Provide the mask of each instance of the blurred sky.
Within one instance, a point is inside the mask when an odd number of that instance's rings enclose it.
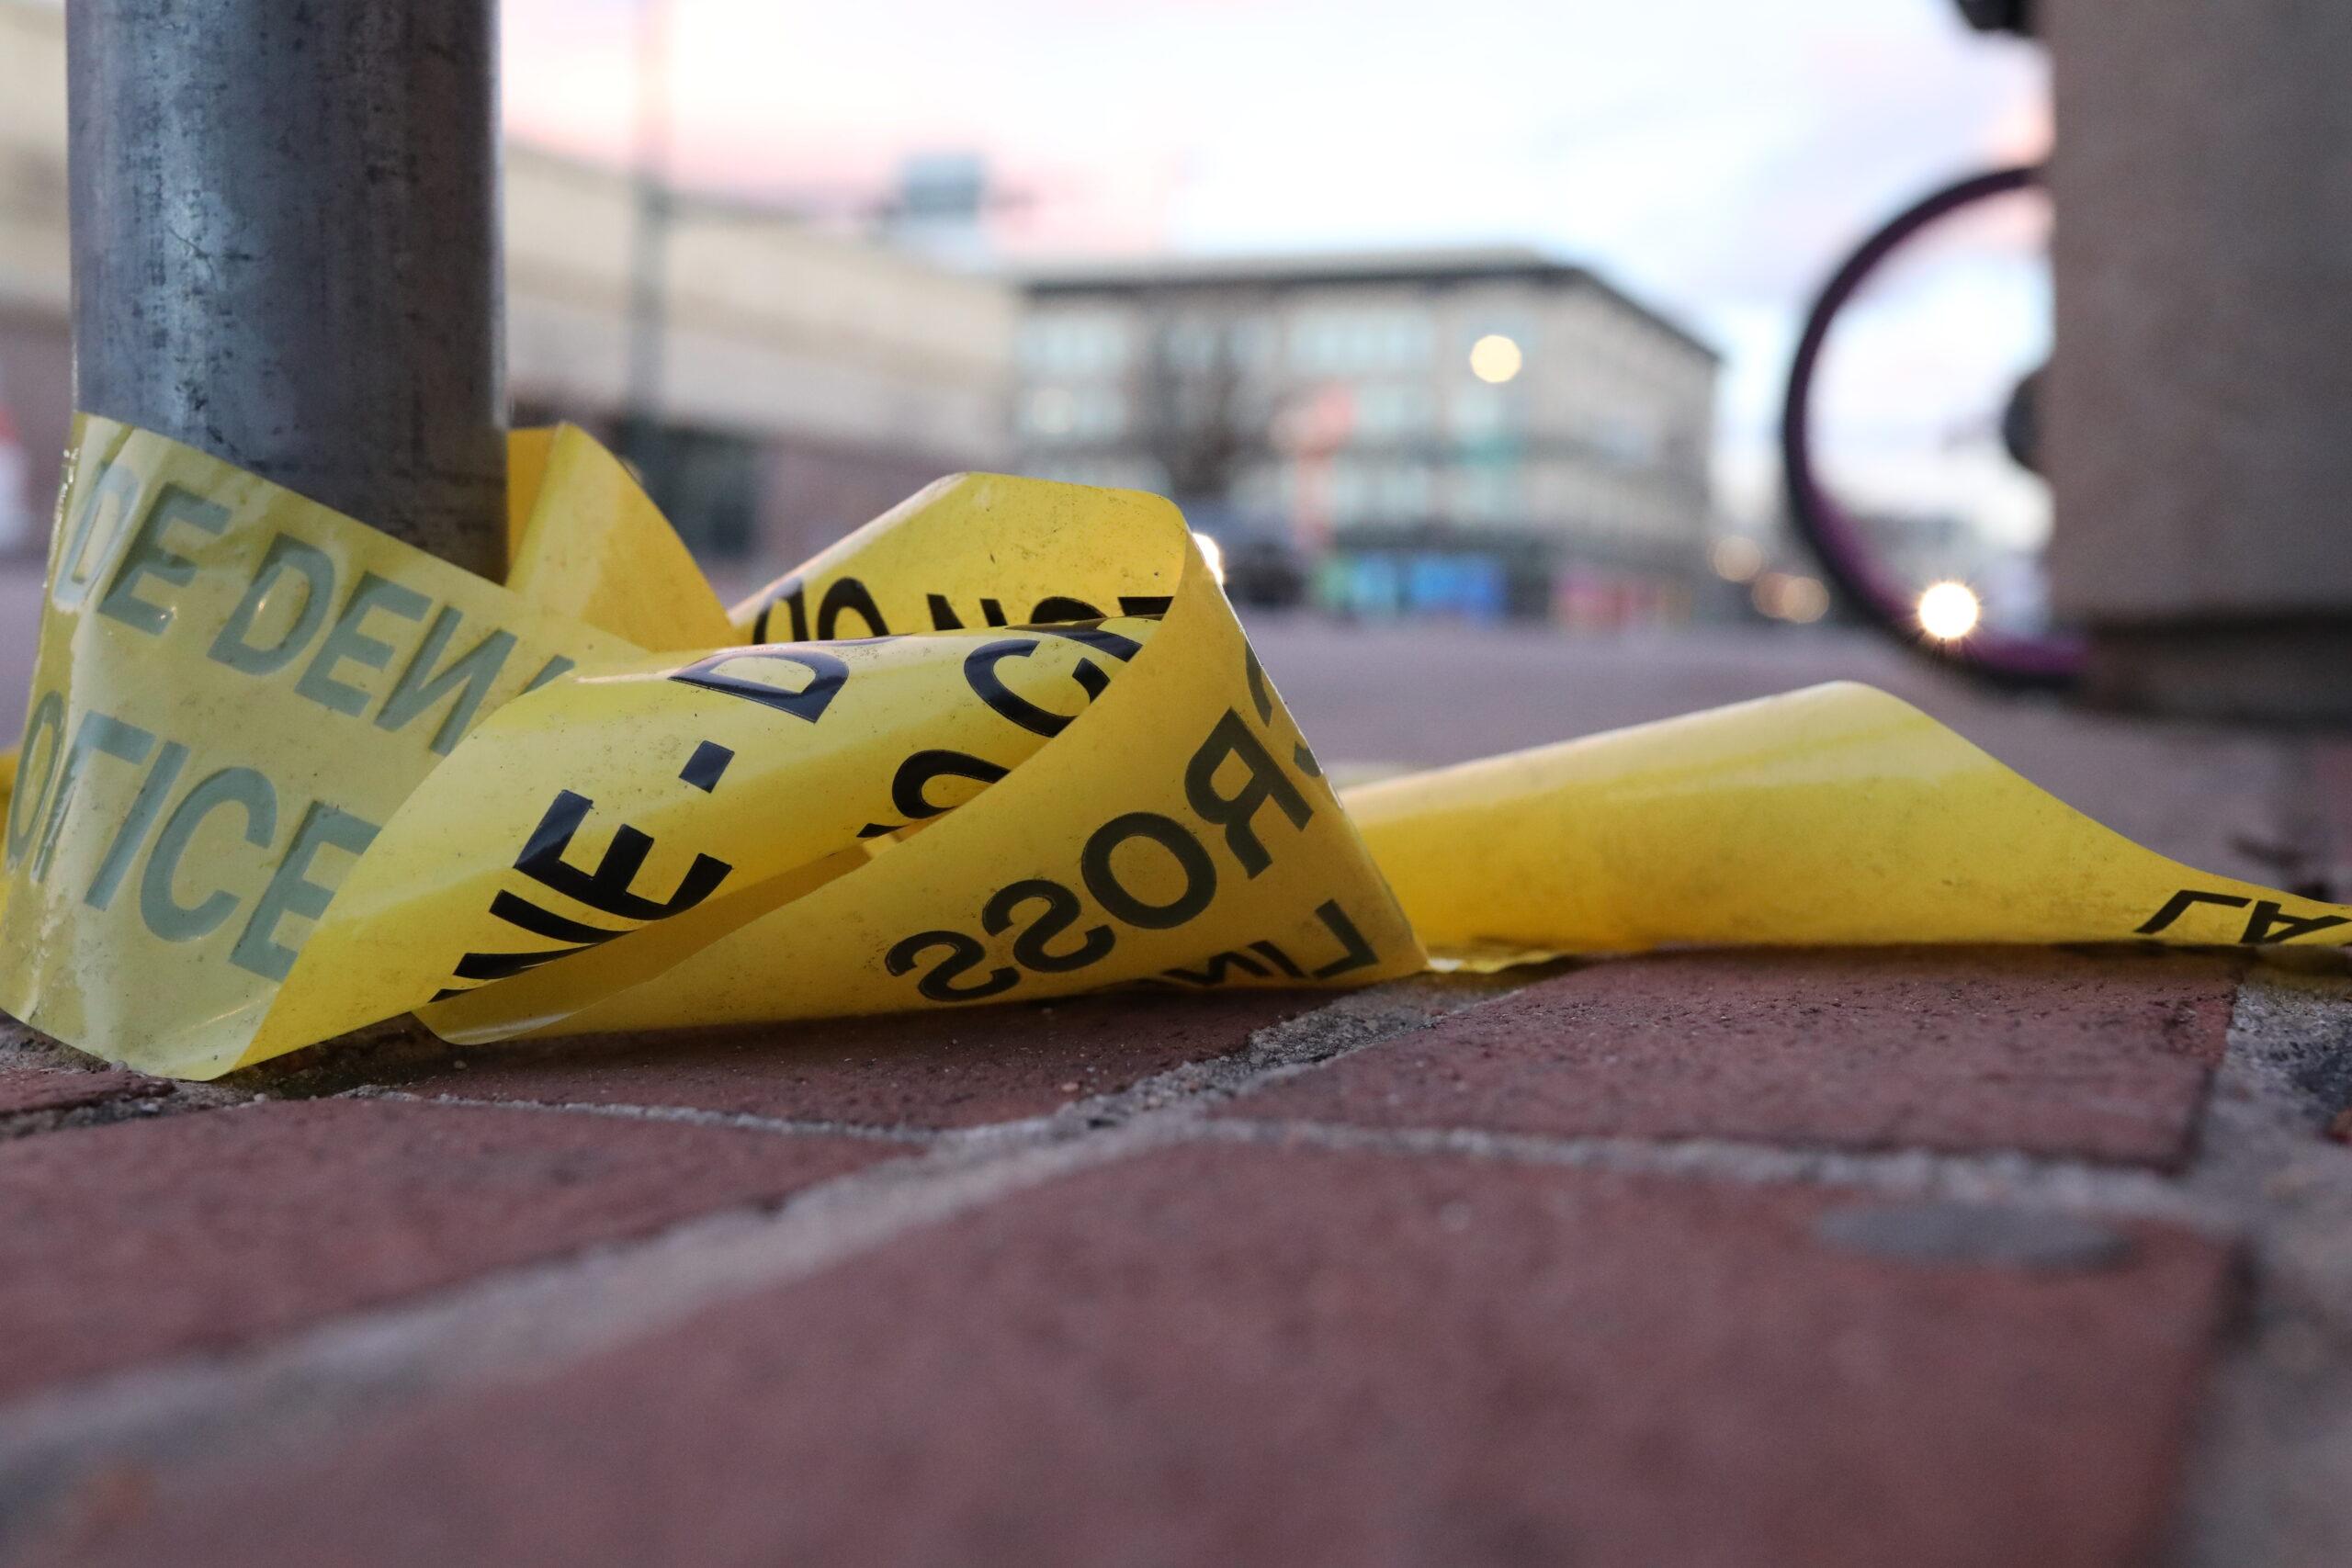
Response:
[[[1444,4],[1373,5],[1350,0],[663,0],[672,9],[675,173],[694,186],[824,202],[884,190],[907,154],[970,149],[1030,200],[1002,233],[1018,255],[1532,243],[1591,265],[1686,320],[1729,355],[1723,474],[1735,506],[1759,485],[1761,453],[1797,309],[1831,264],[1893,208],[1948,175],[2041,152],[2047,140],[2046,79],[2037,49],[1966,31],[1949,0],[1825,0],[1786,7],[1743,0],[1448,0]],[[506,107],[511,128],[534,141],[616,162],[628,157],[633,130],[639,0],[506,0]],[[2017,287],[1985,277],[1979,317],[1944,308],[1938,337],[1958,354],[1988,333],[2017,335]],[[1922,341],[1908,355],[1914,391],[1935,376],[1937,344]],[[1901,400],[1903,387],[1864,385],[1855,398]]]

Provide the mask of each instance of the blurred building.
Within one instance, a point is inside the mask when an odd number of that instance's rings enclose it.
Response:
[[[946,471],[1004,466],[1006,409],[1019,301],[1012,290],[870,245],[813,231],[775,212],[682,195],[670,199],[661,377],[651,431],[632,430],[632,449],[659,451],[655,491],[706,558],[788,565]],[[0,552],[13,509],[45,517],[72,410],[62,12],[51,5],[0,0],[0,480],[11,423],[24,452],[19,496],[0,496]],[[517,423],[569,418],[614,439],[628,424],[631,256],[638,196],[628,175],[512,145],[506,162],[509,374]]]
[[[1254,568],[1307,585],[1327,606],[1362,614],[1450,612],[1483,618],[1509,614],[1603,626],[1682,618],[1704,576],[1717,354],[1688,331],[1582,269],[1520,249],[1258,259],[1107,265],[1032,276],[1020,342],[1015,423],[1020,468],[1040,476],[1170,492],[1227,545],[1241,594]]]

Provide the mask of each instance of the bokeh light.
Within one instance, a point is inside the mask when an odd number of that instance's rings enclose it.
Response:
[[[1490,333],[1477,339],[1470,348],[1469,367],[1477,378],[1491,384],[1504,384],[1514,378],[1522,367],[1524,357],[1520,346],[1512,338],[1498,333]]]
[[[1934,583],[1922,592],[1917,602],[1917,612],[1919,626],[1928,637],[1942,641],[1955,641],[1965,637],[1976,628],[1982,616],[1982,604],[1975,592],[1959,581],[1946,581]]]

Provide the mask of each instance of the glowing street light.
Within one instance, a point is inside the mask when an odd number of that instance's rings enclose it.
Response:
[[[1931,585],[1922,592],[1917,601],[1917,615],[1920,627],[1930,638],[1949,642],[1964,638],[1978,626],[1983,613],[1978,596],[1962,582],[1945,581]]]
[[[1469,355],[1469,366],[1474,375],[1485,382],[1498,385],[1509,382],[1520,373],[1524,360],[1522,350],[1513,339],[1501,334],[1491,333],[1481,337],[1473,344]]]

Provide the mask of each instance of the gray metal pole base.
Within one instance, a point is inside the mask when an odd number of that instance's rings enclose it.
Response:
[[[2047,427],[2056,521],[2051,557],[2055,607],[2092,634],[2091,698],[2200,717],[2352,722],[2352,6],[2324,4],[2214,6],[2202,0],[2047,0],[2035,13],[2052,51],[2057,128],[2049,181],[2054,203],[2055,334]]]
[[[2094,704],[2121,710],[2211,720],[2343,728],[2352,724],[2352,617],[2285,616],[2259,621],[2186,621],[2139,626],[2103,624],[2092,629],[2084,694]]]
[[[504,576],[504,393],[494,0],[75,0],[68,8],[75,396],[82,409],[155,430],[223,457],[487,577]]]

